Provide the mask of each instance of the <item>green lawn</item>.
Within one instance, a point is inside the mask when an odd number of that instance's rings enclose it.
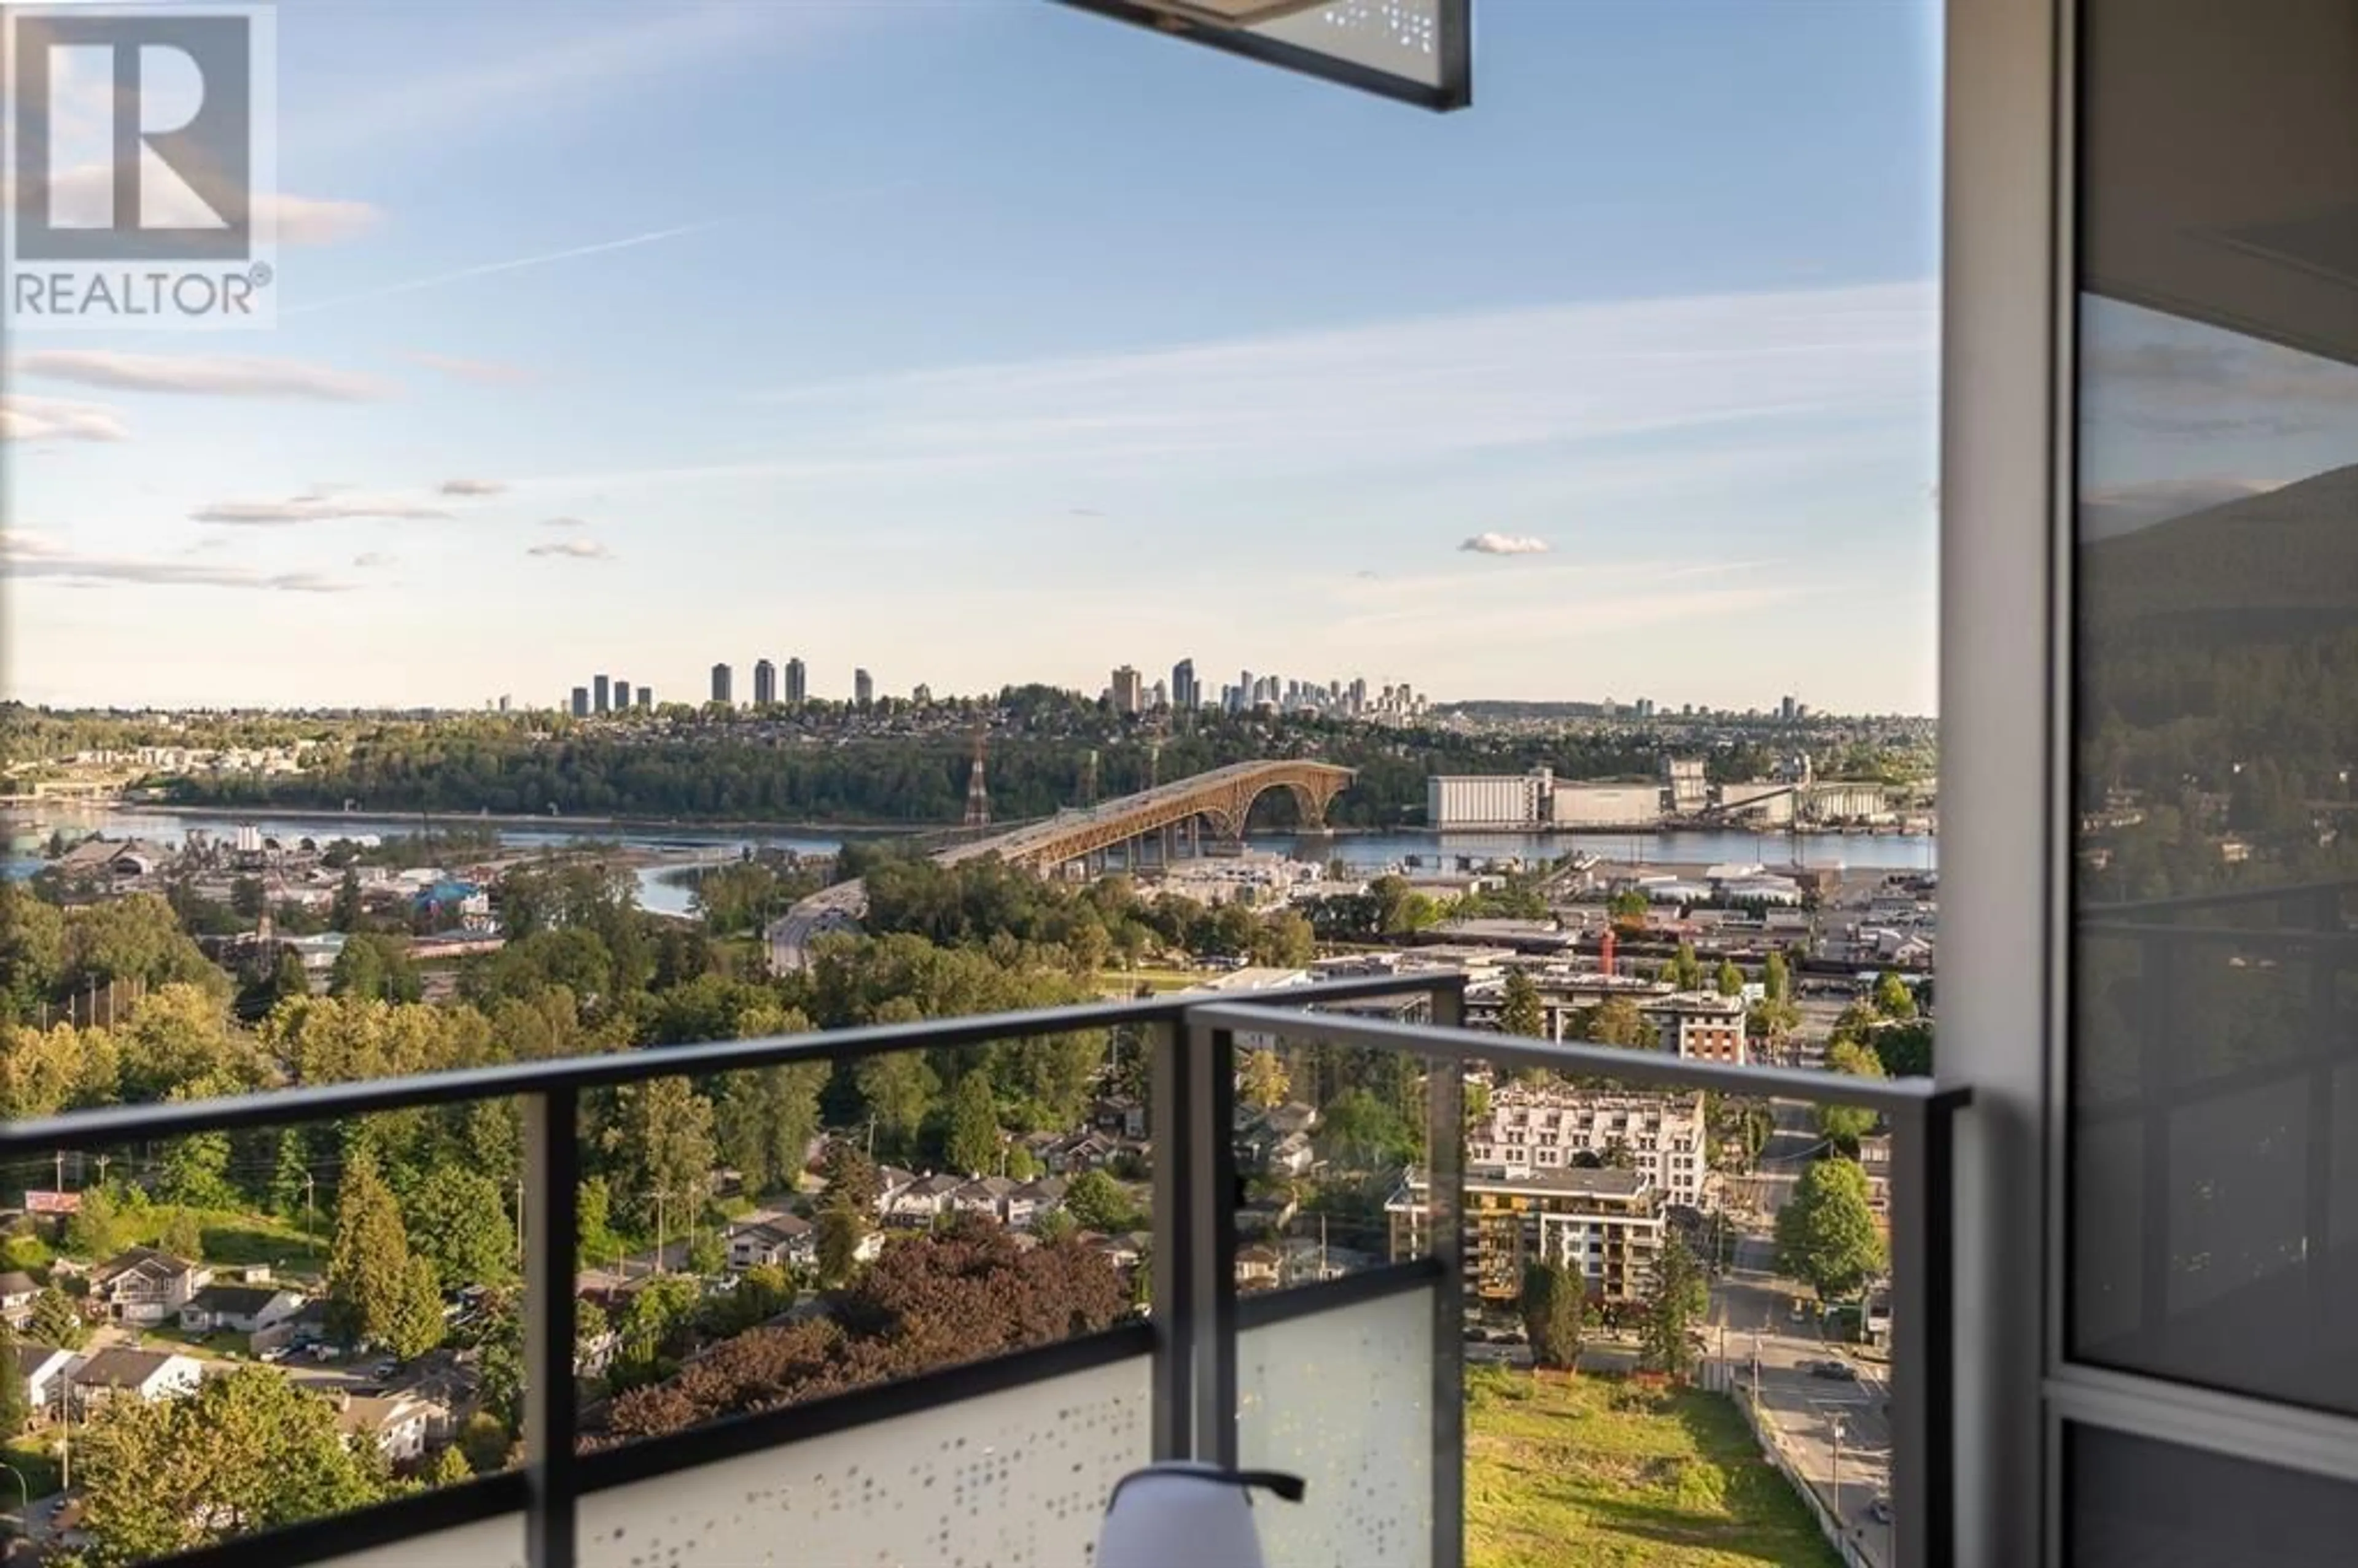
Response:
[[[266,1262],[294,1275],[319,1271],[326,1250],[324,1242],[307,1238],[298,1227],[266,1215],[208,1209],[196,1211],[205,1262],[235,1267]],[[121,1216],[117,1234],[124,1243],[156,1246],[172,1211],[162,1205]]]
[[[25,1498],[40,1498],[59,1490],[60,1467],[47,1439],[24,1435],[7,1442],[0,1459],[24,1481]],[[20,1504],[16,1483],[0,1476],[0,1506],[13,1513]]]
[[[1530,1372],[1479,1367],[1468,1372],[1466,1494],[1468,1568],[1839,1568],[1839,1561],[1783,1476],[1762,1456],[1740,1413],[1721,1396],[1683,1390],[1655,1393],[1615,1377],[1584,1375],[1574,1381],[1534,1380]]]

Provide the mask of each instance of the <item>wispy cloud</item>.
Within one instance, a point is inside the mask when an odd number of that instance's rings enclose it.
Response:
[[[562,539],[528,546],[525,553],[529,556],[542,557],[556,557],[588,560],[603,560],[611,558],[611,554],[602,542],[586,539]]]
[[[1497,532],[1484,532],[1467,538],[1457,546],[1460,551],[1499,556],[1518,556],[1545,554],[1552,548],[1545,540],[1531,535],[1511,535]]]
[[[391,395],[392,386],[376,379],[304,362],[235,355],[168,355],[87,350],[38,350],[16,354],[13,362],[16,373],[120,391],[211,396],[343,402],[372,402]]]
[[[311,523],[365,519],[407,521],[446,521],[454,515],[449,511],[398,496],[382,496],[320,489],[282,501],[257,500],[216,502],[200,506],[189,514],[193,521],[205,524],[249,526],[283,526]]]
[[[353,557],[352,563],[354,568],[362,569],[373,569],[386,568],[396,564],[396,557],[384,552],[362,552]]]
[[[444,481],[438,488],[442,495],[466,497],[481,497],[494,496],[504,492],[508,486],[503,481],[494,480],[466,478],[456,478]]]
[[[354,585],[309,572],[274,572],[178,559],[88,554],[35,533],[0,533],[0,577],[19,579],[44,579],[71,586],[114,584],[255,589],[306,593],[348,592]]]
[[[306,314],[351,304],[377,300],[432,289],[471,279],[538,267],[558,262],[640,247],[715,228],[717,220],[654,230],[608,240],[450,270],[352,294],[282,308],[278,313],[282,318]]]
[[[532,380],[531,373],[522,368],[499,362],[433,352],[413,351],[405,356],[410,362],[463,382],[485,385],[514,385]]]
[[[576,529],[587,526],[586,523],[580,518],[568,515],[552,516],[542,521],[540,526],[555,529]]]
[[[112,442],[128,438],[128,433],[113,409],[96,404],[20,394],[0,395],[0,441],[58,439]]]

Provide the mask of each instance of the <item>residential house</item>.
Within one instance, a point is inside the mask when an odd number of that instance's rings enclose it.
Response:
[[[726,1233],[730,1268],[734,1271],[780,1264],[797,1267],[814,1266],[817,1261],[816,1230],[812,1223],[788,1213],[749,1217],[734,1226]]]
[[[1044,1162],[1052,1173],[1067,1175],[1108,1167],[1127,1147],[1120,1141],[1106,1133],[1093,1130],[1069,1135],[1050,1146]]]
[[[327,1305],[323,1300],[307,1300],[291,1314],[251,1333],[250,1347],[255,1355],[261,1355],[281,1349],[298,1349],[326,1342],[328,1337]]]
[[[294,1318],[305,1307],[305,1298],[295,1291],[276,1284],[211,1284],[200,1290],[178,1309],[180,1329],[192,1334],[224,1332],[253,1334]]]
[[[77,1419],[94,1412],[111,1399],[128,1397],[145,1403],[192,1394],[198,1388],[201,1375],[200,1364],[191,1357],[114,1346],[101,1349],[67,1369],[66,1379]]]
[[[879,1186],[877,1202],[880,1214],[883,1212],[883,1206],[918,1181],[921,1176],[916,1173],[887,1164],[878,1167]]]
[[[881,1206],[882,1218],[887,1225],[920,1227],[930,1226],[937,1217],[949,1211],[952,1195],[967,1184],[962,1177],[946,1173],[923,1176],[910,1183]]]
[[[1239,1249],[1236,1254],[1235,1279],[1238,1289],[1241,1291],[1273,1289],[1280,1283],[1283,1257],[1276,1248],[1266,1244],[1253,1244]]]
[[[1020,1184],[1002,1176],[982,1176],[965,1183],[949,1195],[949,1212],[961,1215],[973,1215],[996,1220],[1004,1220],[1006,1199]]]
[[[109,1260],[92,1274],[90,1298],[111,1320],[137,1325],[157,1325],[170,1319],[200,1291],[211,1281],[211,1271],[205,1266],[146,1247],[135,1247]]]
[[[1059,1178],[1049,1176],[1024,1183],[1009,1193],[1005,1200],[1003,1218],[1009,1226],[1021,1228],[1030,1228],[1062,1207],[1066,1184]]]
[[[379,1396],[341,1395],[336,1419],[338,1429],[351,1444],[372,1440],[386,1459],[397,1466],[423,1459],[433,1438],[450,1425],[449,1407],[406,1390]]]
[[[64,1381],[64,1374],[76,1359],[73,1352],[57,1347],[20,1342],[15,1347],[16,1357],[32,1422],[38,1424],[56,1416]]]
[[[29,1325],[35,1302],[40,1288],[39,1282],[22,1271],[0,1271],[0,1319],[4,1319],[11,1328],[21,1332]]]
[[[1109,1096],[1095,1100],[1091,1114],[1091,1127],[1117,1137],[1132,1140],[1144,1140],[1148,1135],[1147,1108],[1141,1100],[1129,1096]]]

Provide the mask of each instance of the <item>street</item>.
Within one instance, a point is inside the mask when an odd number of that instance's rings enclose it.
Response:
[[[1736,1238],[1729,1270],[1714,1282],[1709,1351],[1725,1363],[1735,1384],[1756,1391],[1758,1406],[1782,1439],[1787,1454],[1829,1509],[1850,1528],[1872,1562],[1889,1562],[1889,1530],[1871,1511],[1877,1498],[1887,1495],[1890,1444],[1887,1380],[1879,1367],[1828,1342],[1805,1287],[1776,1275],[1771,1228],[1797,1173],[1819,1144],[1813,1108],[1805,1102],[1779,1100],[1772,1104],[1775,1131],[1760,1160],[1760,1173],[1729,1184],[1747,1202],[1746,1228]],[[1849,1378],[1823,1375],[1813,1368],[1838,1361],[1853,1372]]]

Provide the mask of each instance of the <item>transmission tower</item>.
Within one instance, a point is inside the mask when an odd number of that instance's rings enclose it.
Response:
[[[984,827],[990,824],[990,807],[985,776],[986,732],[979,723],[973,733],[972,756],[963,826],[971,828]]]

